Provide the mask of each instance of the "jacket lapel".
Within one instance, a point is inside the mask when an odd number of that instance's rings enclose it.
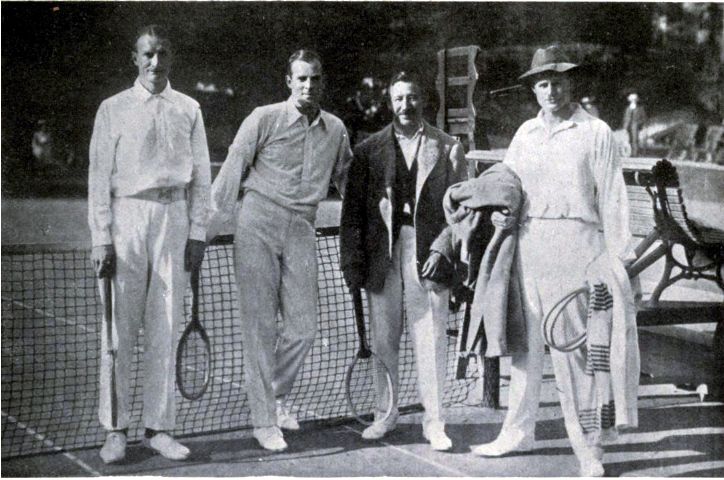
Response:
[[[388,244],[388,252],[390,257],[392,257],[393,240],[393,187],[395,180],[395,168],[396,154],[392,128],[392,123],[381,131],[380,136],[380,142],[374,158],[379,159],[378,167],[383,169],[384,175],[384,195],[381,199],[379,205],[380,213],[387,228]]]
[[[418,170],[416,182],[416,192],[415,201],[418,202],[423,185],[435,167],[442,157],[440,150],[440,141],[431,129],[429,125],[425,121],[424,125],[423,136],[418,154]]]
[[[379,153],[377,156],[383,164],[381,168],[384,168],[384,181],[385,187],[393,188],[395,180],[395,169],[396,153],[392,127],[391,123],[381,131],[381,135],[379,147]]]

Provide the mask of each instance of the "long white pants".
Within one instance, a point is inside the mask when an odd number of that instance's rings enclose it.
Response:
[[[244,354],[244,371],[253,427],[267,427],[276,425],[275,398],[288,394],[317,333],[318,286],[315,230],[311,221],[262,197],[254,192],[247,192],[242,203],[235,240],[235,261]],[[281,309],[284,324],[281,332],[277,332],[277,315]]]
[[[404,225],[393,249],[392,265],[387,274],[382,292],[368,292],[370,311],[370,324],[373,349],[389,369],[393,382],[394,409],[397,409],[399,383],[399,349],[403,326],[403,293],[409,328],[413,343],[418,377],[418,392],[425,410],[424,422],[442,421],[442,396],[445,382],[447,342],[445,332],[448,311],[449,291],[435,292],[425,290],[419,280],[417,271],[416,238],[414,228]],[[385,382],[377,382],[378,398],[385,394],[386,386]],[[384,406],[380,405],[377,410],[383,410]]]
[[[189,274],[184,270],[184,252],[189,230],[189,224],[186,200],[167,204],[125,197],[112,199],[112,237],[117,260],[116,273],[112,281],[113,309],[113,340],[117,347],[116,376],[117,424],[111,425],[111,391],[110,384],[111,362],[107,346],[106,321],[102,322],[99,419],[105,430],[128,428],[130,416],[129,387],[133,350],[141,325],[144,329],[143,423],[145,427],[157,430],[172,430],[175,425],[175,398],[174,383],[176,326],[183,316],[183,302]]]
[[[519,231],[520,260],[524,291],[524,310],[528,335],[527,342],[528,352],[512,355],[511,380],[509,390],[508,411],[501,432],[514,438],[533,437],[538,409],[544,359],[544,343],[541,331],[541,323],[544,316],[565,294],[583,285],[585,278],[585,269],[589,262],[599,255],[603,249],[603,238],[596,225],[568,219],[529,219]],[[567,432],[576,456],[586,455],[586,444],[600,443],[600,437],[585,437],[578,417],[581,411],[595,407],[593,376],[585,374],[586,356],[582,349],[567,354],[551,348],[551,357]]]

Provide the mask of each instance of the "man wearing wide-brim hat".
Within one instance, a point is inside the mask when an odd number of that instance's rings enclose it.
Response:
[[[606,123],[592,116],[571,99],[572,83],[571,73],[577,65],[570,62],[560,47],[554,45],[536,50],[529,70],[518,78],[530,86],[541,109],[536,117],[523,123],[510,143],[504,162],[520,177],[525,196],[518,233],[519,271],[527,336],[527,352],[513,354],[512,361],[508,412],[496,441],[472,448],[476,455],[495,457],[536,448],[534,436],[545,354],[541,325],[545,316],[560,299],[588,282],[603,299],[588,318],[577,319],[587,326],[586,348],[564,353],[551,347],[551,357],[567,432],[583,476],[600,476],[604,474],[602,441],[614,437],[619,428],[637,426],[637,395],[639,360],[633,292],[623,266],[634,259],[629,223],[628,202],[620,164],[615,152],[612,132]]]

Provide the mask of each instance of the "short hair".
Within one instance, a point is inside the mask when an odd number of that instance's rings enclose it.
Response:
[[[292,76],[292,65],[295,61],[299,60],[308,63],[318,62],[321,68],[322,66],[322,60],[320,55],[315,51],[310,49],[302,48],[292,53],[287,62],[287,75]]]
[[[172,44],[169,32],[167,28],[161,25],[157,24],[148,24],[140,27],[137,31],[133,41],[132,48],[135,50],[138,39],[145,35],[157,38],[166,42],[167,46],[172,49]]]
[[[416,85],[419,90],[422,91],[422,86],[419,79],[419,76],[414,73],[409,72],[405,71],[401,71],[394,74],[391,78],[388,87],[388,91],[391,91],[392,86],[399,82],[413,83],[412,84]]]

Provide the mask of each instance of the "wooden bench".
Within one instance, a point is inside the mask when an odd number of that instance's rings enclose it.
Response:
[[[634,235],[643,238],[636,247],[636,271],[640,273],[664,257],[664,271],[651,296],[637,305],[637,326],[654,326],[717,322],[713,347],[715,362],[724,366],[724,304],[717,302],[660,300],[663,292],[678,281],[686,279],[714,281],[723,291],[724,231],[704,227],[689,220],[675,167],[669,161],[661,160],[652,168],[650,164],[637,159],[624,159],[624,175],[629,201],[631,230]],[[499,404],[499,381],[494,380],[499,371],[499,364],[493,359],[485,359],[485,367],[493,370],[486,372],[484,402],[483,406],[496,408]],[[491,165],[503,161],[504,151],[472,151],[467,156],[468,161],[476,164],[475,170],[482,171]]]
[[[658,241],[656,249],[665,259],[664,272],[652,294],[649,302],[658,303],[663,292],[666,288],[683,279],[701,279],[712,280],[724,291],[722,272],[724,260],[724,231],[697,225],[688,218],[676,169],[671,163],[664,159],[658,162],[650,171],[624,171],[630,205],[631,224],[633,233],[646,236],[639,246],[639,256]],[[683,258],[677,257],[674,249],[679,245],[683,250]],[[676,268],[679,272],[674,274]]]

